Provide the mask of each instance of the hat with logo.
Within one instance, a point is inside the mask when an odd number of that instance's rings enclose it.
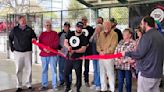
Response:
[[[83,24],[80,20],[80,22],[77,22],[76,26],[82,28],[83,28]]]

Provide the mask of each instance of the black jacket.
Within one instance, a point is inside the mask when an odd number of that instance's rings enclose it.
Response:
[[[89,41],[89,40],[93,34],[94,33],[94,29],[90,26],[86,26],[86,27],[82,29],[85,30],[85,28],[88,32],[88,35],[85,35],[85,32],[83,31],[84,34],[87,38],[88,43]],[[92,53],[92,47],[90,43],[89,44],[89,45],[86,50],[85,55],[91,55]]]
[[[118,37],[118,44],[119,42],[119,41],[123,39],[123,36],[121,30],[120,30],[116,28],[116,29],[113,30],[117,33]]]
[[[32,38],[37,38],[35,32],[34,34],[34,29],[33,31],[31,27],[30,29],[30,27],[26,25],[26,27],[23,31],[20,27],[19,29],[19,25],[17,26],[15,26],[11,31],[9,35],[9,42],[11,49],[11,51],[15,51],[13,50],[21,52],[32,51]]]

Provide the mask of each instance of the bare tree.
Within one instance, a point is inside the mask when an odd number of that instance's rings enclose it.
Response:
[[[31,11],[29,10],[33,10],[33,11],[37,9],[32,9],[29,7],[37,8],[35,7],[39,7],[41,10],[41,8],[36,2],[36,0],[0,0],[0,7],[7,8],[11,9],[14,13],[27,13]]]

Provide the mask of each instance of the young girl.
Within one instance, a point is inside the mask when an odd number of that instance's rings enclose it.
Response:
[[[131,63],[134,63],[134,59],[133,61],[130,57],[124,57],[116,59],[115,66],[116,64],[116,69],[118,69],[117,71],[118,75],[117,73],[118,79],[118,92],[123,92],[123,89],[124,79],[126,79],[126,92],[131,92],[132,86],[132,76],[131,67]],[[130,51],[134,50],[135,44],[136,43],[132,38],[132,33],[130,29],[125,29],[123,32],[123,40],[120,41],[116,48],[115,53],[118,53],[124,51]]]

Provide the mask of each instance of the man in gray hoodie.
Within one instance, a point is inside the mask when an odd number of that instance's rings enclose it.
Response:
[[[161,79],[163,71],[164,51],[164,40],[163,36],[159,33],[155,27],[155,23],[153,18],[149,16],[147,16],[143,18],[140,25],[143,31],[144,29],[145,33],[142,37],[139,43],[137,50],[133,52],[122,52],[123,56],[128,56],[133,58],[137,60],[137,67],[139,70],[140,71],[138,77],[138,85],[137,92],[160,92],[159,90],[159,86]]]
[[[61,32],[60,31],[58,35],[60,39],[59,43],[59,47],[58,48],[61,53],[66,56],[68,53],[67,47],[66,49],[64,46],[64,41],[66,36],[70,31],[70,23],[69,22],[65,22],[64,24],[64,28]],[[60,56],[59,57],[59,63],[58,61],[59,67],[59,76],[60,84],[58,85],[63,86],[64,86],[65,81],[64,80],[64,70],[66,59],[64,57]],[[71,83],[72,80],[72,75],[71,73],[69,77],[71,77],[69,79]]]

